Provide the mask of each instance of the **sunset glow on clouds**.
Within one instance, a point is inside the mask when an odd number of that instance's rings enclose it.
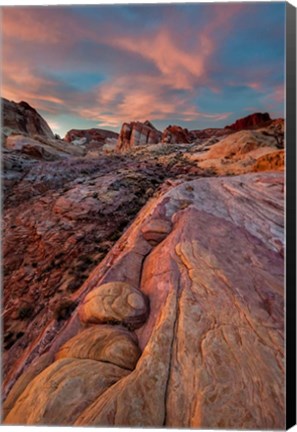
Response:
[[[269,111],[272,117],[284,116],[284,19],[285,3],[230,3],[226,4],[185,4],[112,6],[6,7],[2,8],[3,32],[3,65],[2,96],[17,101],[25,100],[40,111],[55,131],[63,135],[71,128],[103,127],[118,130],[124,121],[148,119],[161,129],[170,124],[178,124],[191,129],[223,126],[252,111]]]

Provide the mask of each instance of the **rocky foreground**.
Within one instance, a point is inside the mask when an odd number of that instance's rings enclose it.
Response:
[[[67,142],[44,134],[37,137],[38,145],[53,147],[59,156],[49,160],[25,147],[15,148],[8,143],[21,133],[23,141],[34,139],[28,132],[16,130],[7,134],[4,143],[4,286],[3,421],[8,424],[100,426],[104,425],[127,426],[280,429],[284,427],[284,322],[283,318],[284,264],[284,229],[283,122],[269,120],[265,114],[257,127],[255,118],[246,120],[247,128],[242,130],[242,121],[222,130],[190,131],[172,125],[160,134],[150,122],[125,124],[116,144],[112,135],[92,130],[86,136],[80,131],[70,131]],[[68,153],[57,151],[60,142],[65,142]],[[158,136],[159,144],[149,143],[152,135]]]

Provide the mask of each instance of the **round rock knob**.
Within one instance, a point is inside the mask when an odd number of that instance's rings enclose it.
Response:
[[[146,321],[149,312],[148,301],[147,297],[129,284],[124,282],[111,282],[102,285],[94,289],[85,297],[84,301],[79,310],[79,315],[82,322],[87,323],[107,323],[122,324],[132,329],[138,328]]]

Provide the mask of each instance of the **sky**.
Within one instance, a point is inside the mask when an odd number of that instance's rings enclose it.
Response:
[[[19,102],[24,100],[38,110],[54,131],[63,137],[69,129],[84,129],[95,127],[119,131],[123,122],[151,120],[160,131],[170,124],[175,124],[192,129],[226,126],[239,118],[255,112],[269,112],[272,118],[284,117],[284,106],[285,2],[268,3],[197,3],[129,5],[51,6],[2,7],[2,97]]]

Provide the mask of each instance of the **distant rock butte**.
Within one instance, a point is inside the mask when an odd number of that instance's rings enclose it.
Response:
[[[202,140],[214,137],[220,138],[229,134],[233,133],[233,131],[222,128],[205,128],[207,129],[199,130],[191,130],[190,132],[194,139],[202,139]]]
[[[158,131],[149,121],[142,123],[137,121],[123,124],[121,130],[118,140],[117,149],[120,150],[129,150],[137,146],[141,146],[147,144],[156,144],[160,142],[164,144],[189,144],[194,142],[197,140],[205,140],[211,138],[215,138],[219,139],[227,136],[237,131],[248,129],[256,129],[262,127],[268,127],[273,121],[268,113],[255,113],[253,114],[238,120],[231,125],[224,128],[211,128],[190,130],[177,125],[170,125],[165,128],[163,132]]]
[[[65,134],[64,140],[71,143],[79,145],[86,145],[88,149],[95,149],[102,146],[107,143],[114,140],[116,144],[119,134],[115,132],[107,130],[101,129],[93,128],[91,129],[80,130],[78,129],[72,129]]]
[[[285,427],[284,386],[284,300],[283,295],[284,173],[253,173],[235,177],[209,178],[183,182],[148,202],[112,250],[92,273],[77,297],[79,306],[59,333],[49,326],[39,340],[39,346],[47,347],[44,355],[29,366],[13,387],[4,405],[5,424],[48,425],[166,427],[244,429],[281,429]],[[122,323],[136,311],[140,310],[142,325],[135,330],[123,327]],[[102,313],[113,319],[121,302],[132,305],[125,315],[100,325]],[[149,298],[148,318],[141,312],[142,298]],[[79,318],[85,319],[86,313],[101,317],[86,325]],[[84,310],[90,301],[94,302],[91,309]],[[119,288],[119,297],[113,295]]]
[[[162,142],[168,144],[189,143],[194,140],[192,139],[194,138],[192,134],[188,131],[188,129],[180,127],[181,126],[173,125],[174,126],[169,125],[163,132],[162,137]]]
[[[123,123],[118,140],[117,149],[120,150],[128,150],[133,147],[148,144],[155,144],[161,141],[162,133],[155,128],[148,120],[143,123],[137,121],[129,123]]]
[[[42,118],[40,114],[26,102],[22,102],[18,103],[2,98],[3,127],[5,128],[8,134],[12,131],[17,133],[18,132],[22,134],[27,134],[31,136],[38,135],[45,137],[45,138],[54,139],[54,135],[46,121]]]
[[[245,129],[256,128],[258,128],[264,126],[268,126],[271,122],[272,121],[270,117],[269,113],[255,113],[239,119],[236,122],[228,126],[225,127],[237,131]]]

